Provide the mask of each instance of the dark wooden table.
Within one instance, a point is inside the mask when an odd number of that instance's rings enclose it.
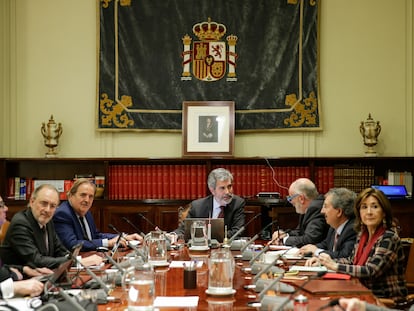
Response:
[[[186,247],[178,251],[171,251],[169,255],[171,260],[186,260],[195,259],[199,261],[203,261],[203,266],[197,269],[197,288],[193,289],[183,289],[183,268],[172,268],[168,267],[156,268],[155,273],[155,290],[156,296],[199,296],[199,301],[196,310],[257,310],[257,308],[248,306],[248,302],[253,302],[258,300],[258,295],[252,290],[246,290],[244,286],[252,283],[253,276],[249,273],[245,272],[243,268],[249,266],[248,261],[236,260],[236,268],[233,283],[233,287],[236,291],[235,295],[215,297],[209,295],[205,292],[208,287],[208,260],[209,252],[190,252]],[[380,304],[372,293],[361,284],[358,279],[344,280],[323,280],[315,277],[315,273],[308,272],[299,274],[308,276],[313,279],[309,281],[303,280],[282,280],[294,286],[298,291],[291,296],[302,294],[308,297],[309,301],[309,306],[308,310],[315,310],[324,305],[334,298],[343,297],[357,297],[368,302],[376,304]],[[107,310],[123,311],[127,309],[127,302],[125,293],[120,288],[116,288],[110,295],[119,298],[120,302],[113,302],[103,305],[99,305],[98,310],[102,311]],[[190,310],[190,308],[173,308],[161,308],[161,310]],[[267,295],[275,295],[274,291],[269,291]],[[305,290],[300,288],[306,282]],[[287,294],[280,294],[286,296],[290,296]],[[296,260],[294,264],[299,264]]]

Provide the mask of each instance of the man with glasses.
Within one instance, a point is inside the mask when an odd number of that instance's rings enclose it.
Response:
[[[56,234],[54,226],[51,220],[59,204],[59,194],[54,186],[47,184],[43,184],[35,189],[31,196],[28,208],[15,214],[7,231],[4,243],[1,249],[1,258],[3,263],[13,265],[26,265],[32,268],[38,268],[43,267],[48,268],[42,271],[48,273],[52,273],[54,268],[71,258],[71,254],[63,245]],[[91,265],[100,264],[103,259],[99,256],[94,254],[81,260],[84,265]]]
[[[329,227],[326,222],[324,216],[321,212],[324,200],[324,196],[319,194],[314,183],[310,180],[306,178],[299,178],[292,183],[289,188],[289,195],[286,199],[295,207],[296,213],[300,214],[299,220],[299,224],[296,229],[290,230],[279,230],[273,233],[272,240],[273,244],[282,244],[290,246],[301,247],[307,244],[315,244],[321,242],[326,236]]]

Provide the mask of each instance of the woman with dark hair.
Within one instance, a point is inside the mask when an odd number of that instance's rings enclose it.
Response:
[[[405,271],[404,254],[401,242],[397,232],[392,228],[393,224],[393,219],[391,209],[391,204],[384,194],[379,190],[371,188],[367,188],[360,193],[357,198],[354,207],[354,211],[356,216],[355,225],[355,229],[358,233],[357,241],[353,252],[349,258],[341,258],[334,260],[326,253],[319,254],[319,262],[329,269],[356,277],[378,297],[384,298],[405,297],[407,294],[407,290],[404,275]]]

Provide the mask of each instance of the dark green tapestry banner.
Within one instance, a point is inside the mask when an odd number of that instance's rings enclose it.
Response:
[[[99,76],[97,122],[99,130],[182,130],[182,101],[210,101],[219,100],[234,101],[236,106],[235,119],[235,131],[306,130],[321,130],[318,84],[318,9],[321,0],[114,0],[100,0]]]

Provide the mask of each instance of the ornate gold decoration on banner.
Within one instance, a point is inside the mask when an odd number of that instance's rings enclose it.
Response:
[[[317,103],[317,99],[314,92],[311,92],[308,98],[303,99],[303,101],[298,101],[296,95],[297,94],[291,94],[287,95],[285,100],[285,104],[294,108],[292,112],[289,117],[284,120],[284,124],[289,125],[292,127],[296,127],[301,126],[305,124],[309,125],[316,124],[317,109],[318,105]]]
[[[131,1],[133,0],[121,0],[119,1],[121,6],[131,6]],[[113,1],[114,0],[101,0],[102,4],[103,9],[104,8],[108,8],[109,7],[109,3]]]
[[[364,145],[367,146],[367,150],[365,152],[365,156],[377,156],[377,152],[375,151],[374,146],[376,146],[378,142],[378,137],[381,131],[381,128],[380,121],[375,122],[371,116],[370,112],[366,121],[361,121],[361,123],[359,129],[361,134],[363,138]]]
[[[100,105],[100,109],[103,114],[101,119],[101,123],[106,126],[116,125],[116,127],[121,128],[126,128],[134,126],[134,121],[131,119],[129,117],[125,110],[128,107],[132,107],[132,100],[131,96],[123,95],[120,102],[114,102],[113,100],[109,99],[108,95],[105,93],[101,95]]]
[[[57,153],[55,149],[58,145],[58,141],[63,131],[63,129],[61,123],[56,124],[56,123],[53,118],[52,114],[47,125],[44,122],[42,123],[41,132],[44,138],[44,142],[45,146],[49,148],[48,152],[46,153],[46,157],[56,157]]]

